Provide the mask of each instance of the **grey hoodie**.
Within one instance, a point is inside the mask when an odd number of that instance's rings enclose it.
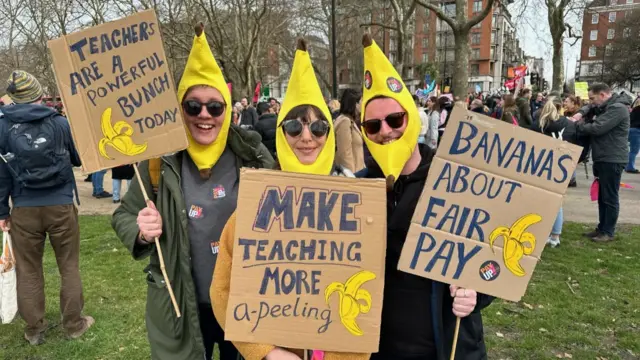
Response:
[[[596,115],[594,121],[589,123],[582,121],[577,123],[578,133],[590,136],[591,140],[592,158],[593,162],[601,162],[623,164],[627,164],[629,148],[628,143],[628,138],[630,123],[630,113],[626,99],[614,93],[611,98],[599,106],[592,105],[583,107],[579,112],[585,117]]]
[[[14,179],[7,165],[0,159],[0,220],[9,217],[10,210],[8,202],[10,197],[14,207],[27,207],[61,205],[73,204],[73,193],[75,186],[75,180],[70,181],[56,188],[44,189],[25,189]],[[25,123],[48,119],[47,121],[55,121],[63,129],[65,145],[69,152],[69,160],[73,166],[81,166],[80,159],[73,142],[69,125],[67,119],[57,114],[55,110],[45,106],[33,104],[17,104],[10,106],[6,106],[2,108],[3,115],[0,119],[0,154],[5,154],[12,151],[8,147],[9,128],[15,123]]]

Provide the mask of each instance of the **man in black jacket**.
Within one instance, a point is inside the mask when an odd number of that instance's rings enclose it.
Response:
[[[254,128],[255,131],[261,135],[262,142],[274,158],[276,158],[276,135],[277,115],[275,112],[275,106],[268,103],[259,103],[258,108],[259,118],[257,123]]]
[[[412,217],[422,192],[434,153],[428,146],[417,143],[420,119],[409,93],[392,66],[377,47],[365,35],[365,88],[363,92],[363,118],[362,126],[366,134],[365,143],[372,148],[373,158],[357,176],[371,178],[387,178],[387,246],[385,272],[385,283],[379,352],[371,356],[371,360],[414,360],[423,359],[444,360],[449,359],[454,339],[454,333],[457,317],[462,318],[456,353],[456,360],[487,360],[486,349],[483,338],[483,327],[480,311],[491,303],[494,298],[468,290],[413,275],[398,270],[399,259],[411,222]],[[403,151],[406,146],[415,149],[408,154]],[[406,159],[403,164],[395,162],[398,158]],[[390,157],[385,156],[385,150],[390,153]],[[396,165],[403,168],[398,171]]]
[[[623,170],[628,161],[628,138],[630,123],[629,104],[625,104],[623,97],[612,93],[609,87],[602,83],[596,83],[589,88],[589,96],[592,105],[584,107],[571,119],[577,121],[576,125],[578,132],[591,136],[591,144],[594,176],[598,177],[599,185],[599,194],[598,198],[599,218],[598,227],[593,231],[584,235],[596,242],[608,242],[613,240],[619,212],[619,188]],[[580,119],[595,115],[594,121],[588,124]]]

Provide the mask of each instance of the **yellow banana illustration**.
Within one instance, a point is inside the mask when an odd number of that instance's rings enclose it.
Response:
[[[364,334],[355,321],[357,316],[361,313],[368,313],[371,308],[371,294],[367,290],[359,288],[366,282],[375,279],[376,275],[370,271],[362,270],[349,278],[344,284],[339,282],[334,282],[327,286],[325,290],[325,300],[329,305],[329,299],[334,292],[338,293],[340,297],[339,302],[339,315],[342,323],[348,331],[354,335],[359,336]]]
[[[528,227],[541,221],[541,216],[534,214],[527,214],[516,220],[510,228],[502,226],[493,230],[489,237],[491,250],[495,253],[493,246],[496,239],[502,236],[504,240],[503,247],[503,258],[505,266],[515,275],[521,277],[526,274],[519,262],[524,255],[530,255],[534,251],[536,244],[535,236],[529,232],[525,232]]]
[[[133,128],[126,121],[118,121],[112,127],[111,120],[112,108],[107,108],[103,113],[101,119],[101,128],[104,138],[101,139],[99,143],[99,151],[102,157],[113,160],[107,153],[107,146],[110,146],[122,154],[129,156],[134,156],[143,153],[147,148],[147,142],[141,145],[136,145],[131,137],[133,134]]]

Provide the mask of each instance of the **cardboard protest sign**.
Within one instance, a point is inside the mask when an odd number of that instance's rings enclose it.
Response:
[[[548,238],[570,180],[581,153],[581,147],[529,130],[455,107],[429,172],[425,187],[415,211],[398,267],[400,270],[446,283],[453,284],[512,301],[518,301],[523,295]]]
[[[149,10],[112,22],[103,24],[47,42],[51,52],[56,79],[72,129],[74,140],[83,164],[83,172],[88,173],[140,161],[184,149],[188,144],[173,81],[164,51],[159,25],[154,11]]]
[[[575,82],[575,95],[583,100],[585,100],[589,99],[588,94],[588,83],[586,82]]]
[[[384,181],[310,175],[277,171],[241,169],[229,303],[226,317],[225,340],[269,344],[292,348],[352,352],[377,352],[380,332],[386,244],[386,194]]]

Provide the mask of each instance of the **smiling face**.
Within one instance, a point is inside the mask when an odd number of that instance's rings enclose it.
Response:
[[[541,102],[543,101],[543,95],[542,93],[538,93],[536,99],[536,101],[540,103]]]
[[[364,122],[374,119],[385,119],[388,115],[396,113],[406,112],[406,110],[395,100],[391,98],[380,98],[369,101],[365,108]],[[396,129],[391,128],[386,121],[381,121],[380,131],[374,134],[366,133],[368,139],[378,144],[383,145],[389,144],[401,138],[407,127],[407,115],[405,115],[403,124]]]
[[[228,110],[221,93],[217,90],[213,88],[204,86],[197,86],[188,91],[183,100],[183,103],[190,101],[194,101],[202,105],[199,114],[195,116],[189,115],[183,110],[184,119],[188,129],[192,137],[198,144],[206,146],[211,144],[216,140],[224,122],[225,116]],[[207,104],[212,102],[218,102],[224,104],[224,110],[221,115],[213,117],[208,111],[206,106],[201,104]]]
[[[243,108],[247,108],[248,106],[248,102],[247,98],[242,98],[241,100],[241,104]]]
[[[296,118],[305,124],[302,129],[302,133],[297,136],[291,136],[285,132],[285,137],[289,146],[301,164],[308,165],[315,163],[327,140],[327,135],[316,137],[312,135],[309,125],[316,121],[324,121],[318,117],[310,106],[305,116]],[[284,129],[279,129],[279,131],[284,131]]]

